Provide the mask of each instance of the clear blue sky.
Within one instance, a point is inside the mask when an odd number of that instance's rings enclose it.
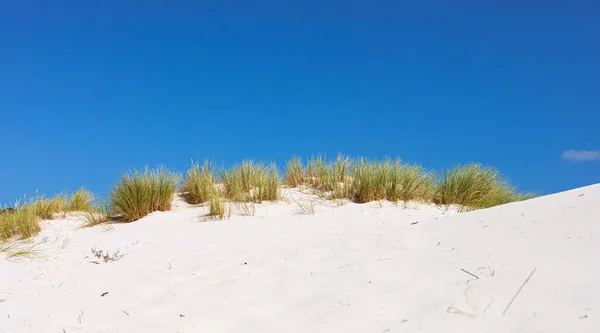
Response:
[[[163,164],[183,172],[192,160],[210,158],[227,165],[248,158],[281,162],[295,154],[306,156],[320,152],[333,156],[339,151],[376,158],[395,156],[435,169],[474,161],[498,167],[519,188],[550,193],[600,182],[600,6],[597,1],[557,1],[490,5],[480,1],[413,1],[407,6],[401,1],[306,1],[294,6],[285,1],[212,1],[20,1],[3,1],[0,5],[0,141],[3,150],[0,165],[0,202],[10,202],[23,195],[74,190],[83,185],[98,193],[106,193],[122,171],[130,168]]]

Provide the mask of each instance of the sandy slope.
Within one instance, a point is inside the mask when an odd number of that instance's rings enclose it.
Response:
[[[179,206],[175,211],[153,214],[138,222],[116,226],[113,231],[100,228],[77,229],[79,222],[75,218],[46,222],[42,233],[37,239],[41,253],[37,260],[13,262],[0,258],[0,332],[380,332],[600,332],[600,184],[533,200],[469,213],[460,214],[430,206],[412,204],[406,209],[389,204],[348,204],[341,207],[318,205],[316,215],[299,215],[297,205],[283,203],[259,205],[254,217],[235,216],[224,222],[201,222],[205,208]],[[94,264],[91,247],[112,252],[118,249],[126,256],[115,262]],[[534,268],[535,272],[504,316],[505,307]],[[476,274],[477,279],[460,269]]]

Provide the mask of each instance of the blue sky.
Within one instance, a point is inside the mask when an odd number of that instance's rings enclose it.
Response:
[[[521,189],[550,193],[600,182],[600,34],[599,5],[595,2],[547,2],[543,4],[485,4],[481,1],[423,2],[407,5],[399,1],[303,1],[301,5],[290,5],[283,1],[198,2],[178,1],[23,1],[0,3],[0,142],[3,156],[0,163],[0,202],[10,202],[26,194],[72,191],[83,185],[98,193],[106,193],[122,171],[131,168],[163,164],[183,172],[192,160],[209,158],[227,165],[248,158],[281,162],[295,154],[305,156],[322,152],[332,156],[339,152],[376,158],[396,155],[434,170],[472,161],[495,166]]]

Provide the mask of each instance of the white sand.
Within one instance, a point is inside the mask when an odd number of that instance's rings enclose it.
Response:
[[[43,232],[34,241],[40,243],[38,259],[12,262],[0,257],[0,332],[161,332],[573,332],[600,332],[600,184],[537,199],[469,213],[457,213],[432,206],[411,204],[407,210],[389,203],[349,204],[339,207],[318,205],[316,215],[300,215],[296,204],[281,203],[257,205],[255,217],[232,216],[230,220],[202,222],[200,215],[206,208],[194,208],[179,202],[175,211],[153,214],[135,223],[116,225],[113,231],[100,227],[76,229],[81,222],[74,218],[45,222]],[[112,252],[118,249],[126,256],[115,262],[94,264],[91,247]],[[535,272],[504,316],[502,311],[534,268]],[[479,276],[474,278],[460,269]]]

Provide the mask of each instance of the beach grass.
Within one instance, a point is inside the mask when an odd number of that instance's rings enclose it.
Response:
[[[333,186],[331,186],[333,177],[332,172],[331,163],[327,161],[326,157],[323,155],[318,155],[311,157],[308,163],[306,174],[307,178],[307,185],[318,191],[323,192],[327,192],[331,190]]]
[[[170,210],[173,197],[181,178],[180,175],[163,167],[152,169],[147,168],[142,171],[135,170],[130,172],[124,173],[118,183],[114,185],[109,196],[110,202],[116,213],[120,215],[123,220],[129,222],[137,220],[155,211],[166,211]]]
[[[534,194],[526,194],[518,193],[515,187],[511,186],[501,175],[495,168],[487,167],[477,164],[468,164],[454,167],[442,173],[440,180],[436,185],[435,199],[437,203],[445,205],[455,204],[461,206],[463,210],[469,210],[487,208],[512,202],[525,200],[534,197]]]
[[[90,205],[90,208],[84,212],[84,216],[85,222],[84,227],[90,227],[95,226],[109,221],[116,215],[110,203],[101,201]]]
[[[18,239],[26,239],[36,235],[40,230],[39,218],[33,206],[29,205],[23,205],[19,202],[14,204],[13,209],[6,209],[0,212],[0,241],[5,241],[15,237]]]
[[[93,194],[89,191],[82,187],[73,194],[70,198],[68,204],[68,210],[76,212],[85,212],[89,211],[92,207],[92,203],[94,199]]]
[[[186,179],[182,188],[183,196],[186,201],[191,204],[201,204],[210,201],[216,194],[217,196],[216,189],[217,179],[216,174],[211,162],[206,161],[201,168],[197,163],[192,165],[190,169],[188,170]]]
[[[405,203],[409,201],[414,201],[429,202],[433,199],[435,176],[433,172],[425,170],[422,166],[415,164],[402,163],[399,159],[393,162],[389,161],[390,183],[388,189],[387,199],[393,202],[402,201]]]
[[[245,161],[240,164],[235,165],[229,169],[221,169],[221,179],[224,191],[225,198],[231,201],[244,202],[255,202],[259,203],[265,200],[275,201],[278,197],[278,191],[280,184],[280,179],[278,170],[275,164],[271,164],[268,168],[265,164],[252,161]]]
[[[390,180],[390,164],[377,161],[376,160],[372,161],[365,159],[361,159],[356,162],[352,169],[352,177],[353,199],[358,203],[365,203],[373,201],[383,200],[387,198],[388,190],[391,183]]]
[[[63,194],[58,194],[50,198],[47,198],[43,195],[31,200],[27,205],[31,207],[34,211],[37,216],[41,219],[46,220],[54,219],[56,214],[62,212],[66,212],[68,209],[68,197]]]
[[[410,201],[431,202],[442,205],[456,205],[463,211],[486,208],[517,201],[527,200],[539,196],[535,193],[521,193],[494,168],[475,164],[457,166],[437,174],[417,164],[410,164],[397,159],[374,160],[363,158],[352,158],[340,153],[335,160],[329,160],[323,155],[312,156],[304,166],[301,157],[294,157],[286,163],[286,169],[282,178],[275,163],[268,164],[252,161],[244,161],[228,169],[222,168],[218,175],[213,164],[209,160],[200,165],[196,163],[189,168],[181,190],[186,201],[193,204],[208,203],[210,215],[223,219],[226,214],[226,203],[244,203],[242,215],[251,216],[255,214],[255,203],[280,200],[279,188],[282,182],[291,187],[304,186],[310,188],[323,199],[348,200],[358,203],[387,200],[406,203]],[[138,220],[152,212],[170,210],[172,201],[181,179],[180,175],[163,167],[153,169],[136,170],[124,173],[111,190],[107,202],[95,201],[93,194],[82,187],[71,196],[59,194],[49,198],[43,195],[18,202],[12,208],[0,210],[0,242],[15,238],[25,239],[36,235],[40,229],[40,220],[55,218],[57,213],[73,211],[84,212],[85,226],[91,226],[118,219],[127,222]],[[314,214],[314,204],[298,203],[303,212]]]
[[[294,156],[291,160],[286,163],[286,171],[284,177],[284,183],[289,186],[293,187],[297,187],[304,184],[305,180],[305,171],[302,163],[302,159],[300,157]]]
[[[219,196],[216,196],[212,197],[209,203],[209,215],[215,218],[222,220],[224,219],[226,210],[225,206],[225,202],[223,198]]]

